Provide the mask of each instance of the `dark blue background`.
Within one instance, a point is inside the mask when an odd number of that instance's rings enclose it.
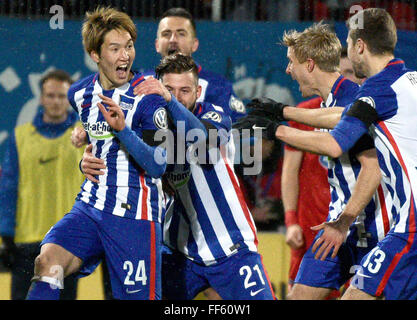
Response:
[[[0,159],[2,159],[5,145],[4,140],[16,124],[31,120],[36,110],[40,93],[38,82],[42,75],[51,68],[59,68],[67,71],[76,78],[83,77],[95,71],[87,67],[80,33],[81,21],[64,21],[64,29],[50,29],[49,20],[10,19],[0,18],[0,97],[1,105],[0,128]],[[293,29],[302,30],[311,23],[227,22],[198,22],[197,29],[200,46],[194,57],[203,67],[224,75],[233,82],[236,93],[245,101],[253,96],[264,95],[290,102],[299,102],[301,97],[298,91],[298,86],[285,72],[287,61],[285,47],[278,45],[284,30]],[[138,39],[136,43],[136,59],[134,65],[135,70],[146,70],[151,69],[158,64],[160,57],[153,48],[157,26],[154,22],[135,21],[138,29]],[[417,70],[417,32],[399,32],[397,57],[403,58],[409,67]],[[12,70],[20,81],[19,85],[7,91],[2,82],[12,78],[5,76],[5,69]],[[344,23],[337,23],[334,28],[344,45],[347,33]]]

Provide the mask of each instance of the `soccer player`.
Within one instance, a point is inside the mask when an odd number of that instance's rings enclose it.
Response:
[[[171,8],[162,15],[158,26],[157,37],[155,41],[155,47],[157,52],[163,57],[175,53],[180,53],[191,56],[199,48],[199,42],[195,22],[191,14],[186,10],[182,8]],[[233,122],[246,115],[245,107],[233,91],[232,83],[220,75],[210,71],[197,64],[198,68],[199,84],[202,88],[201,94],[197,101],[200,102],[208,102],[222,107],[225,113],[230,116]]]
[[[195,22],[191,14],[186,10],[182,8],[171,8],[162,14],[158,26],[157,35],[155,41],[155,48],[162,58],[170,54],[178,52],[190,56],[199,48],[199,41],[197,37],[196,26]],[[225,113],[231,117],[233,122],[246,115],[245,107],[233,91],[232,83],[222,76],[216,73],[209,71],[198,64],[199,78],[199,84],[202,88],[201,94],[197,102],[206,101],[222,107]],[[107,276],[107,266],[103,262],[103,273],[105,292],[106,297],[110,299],[110,293]],[[146,79],[149,76],[155,76],[154,70],[143,73]],[[80,134],[76,130],[74,134]]]
[[[331,200],[329,207],[328,223],[339,220],[345,233],[339,246],[334,248],[332,255],[326,258],[329,248],[315,250],[322,240],[321,233],[317,234],[314,244],[308,250],[304,256],[295,280],[295,285],[287,298],[292,299],[324,299],[332,289],[337,289],[351,277],[352,267],[358,264],[361,260],[385,235],[384,221],[389,221],[389,216],[381,208],[383,201],[376,192],[381,180],[375,148],[370,135],[362,135],[357,143],[350,151],[335,157],[328,157],[328,177]],[[288,47],[287,56],[289,60],[287,71],[299,84],[302,95],[306,97],[316,94],[323,98],[322,109],[332,109],[336,105],[347,106],[359,89],[358,85],[344,78],[338,70],[341,46],[337,37],[326,25],[316,24],[300,33],[295,31],[284,34],[283,43]],[[256,100],[249,105],[257,109],[253,115],[264,115],[276,110],[276,103],[269,101],[260,106]],[[306,151],[312,151],[304,144],[293,144],[289,141],[282,140],[290,145]],[[307,135],[316,133],[313,131],[304,131],[287,127],[291,131]],[[293,108],[292,109],[302,112],[317,112],[322,110]],[[324,121],[319,127],[330,129],[329,121]],[[250,125],[257,122],[248,118]],[[324,112],[331,115],[335,112]],[[270,137],[275,138],[273,131]],[[346,217],[342,221],[339,216]],[[265,120],[261,125],[266,126]]]
[[[182,144],[188,154],[199,154],[198,161],[179,161],[180,154],[176,153],[175,164],[167,169],[167,177],[171,186],[175,191],[174,200],[167,210],[164,225],[164,243],[173,250],[163,256],[163,296],[167,299],[192,299],[204,289],[211,287],[224,299],[274,299],[275,297],[257,249],[256,227],[241,193],[233,167],[226,155],[233,141],[228,139],[232,121],[221,107],[205,102],[196,102],[201,93],[201,88],[198,84],[198,68],[190,56],[176,54],[163,58],[156,70],[159,79],[149,78],[134,89],[134,93],[140,95],[159,94],[168,102],[167,109],[169,117],[175,126],[176,135],[185,137],[193,132],[201,138],[194,142],[187,141],[186,147],[177,137],[175,149]],[[201,161],[199,157],[204,154],[208,162]],[[208,139],[213,133],[218,139]],[[136,148],[132,143],[127,148]]]
[[[54,70],[47,73],[40,82],[41,95],[40,100],[41,106],[32,122],[17,126],[10,136],[2,166],[3,170],[0,180],[0,235],[2,236],[3,248],[0,259],[7,263],[11,271],[11,300],[24,300],[30,286],[34,268],[34,259],[39,253],[40,249],[39,245],[47,231],[70,210],[83,178],[78,169],[77,163],[82,153],[72,146],[69,138],[75,126],[81,126],[76,113],[68,110],[69,104],[67,97],[68,90],[73,82],[69,74],[62,70]],[[67,300],[75,300],[77,295],[77,280],[73,275],[65,279],[65,289],[61,292],[60,299]],[[55,173],[51,178],[50,172]]]
[[[136,27],[128,15],[111,8],[97,8],[94,12],[88,13],[82,27],[83,42],[85,49],[97,64],[99,71],[73,84],[67,96],[73,108],[77,110],[92,146],[92,152],[99,158],[105,161],[107,166],[105,174],[100,176],[97,183],[86,180],[82,186],[72,210],[49,231],[42,242],[41,252],[35,261],[35,273],[32,286],[28,294],[28,299],[56,299],[62,285],[62,278],[76,272],[86,276],[92,272],[104,256],[108,264],[114,297],[118,299],[159,299],[161,295],[160,271],[161,267],[161,220],[164,213],[164,200],[160,178],[165,170],[165,152],[154,140],[154,133],[159,129],[166,127],[166,102],[161,96],[153,95],[134,97],[133,88],[143,80],[143,76],[130,70],[135,57]],[[107,122],[99,109],[115,105],[114,99],[122,107],[124,129],[116,124],[122,120],[116,117]],[[119,140],[134,139],[141,157],[135,162]],[[109,122],[117,129],[112,131]]]
[[[336,158],[350,149],[363,134],[369,131],[374,139],[382,178],[386,185],[385,204],[392,203],[393,223],[386,237],[375,246],[364,258],[342,299],[375,299],[380,296],[389,299],[417,299],[417,279],[413,276],[416,272],[416,215],[415,211],[416,205],[415,193],[417,188],[417,155],[415,151],[417,147],[417,116],[415,109],[417,102],[417,72],[406,68],[404,62],[393,55],[397,40],[396,26],[392,18],[384,9],[370,8],[359,12],[348,20],[349,33],[347,38],[349,58],[352,62],[356,76],[367,78],[355,96],[352,104],[345,111],[336,107],[331,121],[338,123],[331,132],[299,132],[277,123],[269,124],[271,132],[278,138],[296,146],[304,145],[314,152],[324,153]],[[318,250],[326,253],[331,248],[338,245],[343,232],[339,223],[321,225],[324,231]],[[280,108],[283,113],[284,118],[295,118],[294,108]],[[343,212],[340,218],[348,216],[349,212]],[[304,116],[312,117],[312,114],[304,113]]]
[[[327,177],[327,161],[326,157],[296,149],[289,145],[284,145],[283,167],[281,179],[282,187],[282,196],[285,212],[285,220],[287,229],[286,234],[286,241],[291,249],[291,258],[289,274],[289,292],[292,287],[297,274],[300,263],[304,254],[313,242],[316,233],[310,227],[320,224],[326,219],[328,212],[328,205],[330,201],[329,185]],[[352,64],[347,55],[347,47],[342,47],[339,66],[341,74],[348,79],[356,83],[361,84],[364,80],[357,78],[354,74]],[[297,107],[300,108],[315,109],[320,107],[323,100],[321,97],[316,97],[300,103]],[[315,130],[311,127],[294,121],[289,121],[287,125],[302,130]],[[336,297],[340,296],[339,291],[335,290],[330,297]],[[314,192],[311,192],[311,185],[314,185]]]

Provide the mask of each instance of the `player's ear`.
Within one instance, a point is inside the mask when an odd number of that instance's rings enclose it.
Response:
[[[160,53],[159,46],[159,42],[157,37],[155,40],[155,49],[157,53]]]
[[[198,38],[194,38],[193,46],[192,47],[192,51],[193,53],[196,52],[199,46],[199,42]]]
[[[356,45],[357,51],[359,54],[363,54],[364,50],[365,50],[366,44],[360,37],[359,39],[357,39]]]
[[[313,59],[307,59],[307,69],[310,74],[314,69],[315,65],[315,64]]]
[[[94,62],[98,63],[99,61],[99,54],[97,52],[93,51],[91,51],[90,54],[90,56]]]
[[[198,100],[201,95],[202,91],[202,86],[200,85],[198,85],[197,90],[197,98]]]

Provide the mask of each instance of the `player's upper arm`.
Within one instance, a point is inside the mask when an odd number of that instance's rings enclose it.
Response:
[[[139,102],[137,107],[137,111],[134,116],[132,122],[132,129],[137,132],[140,127],[142,134],[142,138],[144,142],[151,146],[157,146],[163,143],[165,139],[161,140],[159,136],[164,137],[164,135],[158,135],[159,130],[164,130],[164,131],[168,129],[168,122],[167,113],[165,108],[166,102],[161,96],[153,94],[144,96]]]
[[[296,149],[290,148],[285,147],[284,150],[283,165],[282,172],[283,176],[285,174],[291,173],[296,174],[298,175],[302,162],[304,156],[304,152]]]
[[[142,130],[152,130],[167,129],[168,127],[166,107],[167,103],[160,95],[153,94],[149,95],[145,95],[138,103],[137,110],[133,119],[132,123],[141,125]]]

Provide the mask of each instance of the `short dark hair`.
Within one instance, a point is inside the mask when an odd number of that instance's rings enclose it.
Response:
[[[360,38],[366,43],[370,52],[376,55],[393,54],[397,41],[397,32],[394,20],[387,11],[381,8],[370,8],[360,11],[350,18],[347,22],[347,26],[349,30],[349,34],[354,44]],[[363,19],[363,28],[352,25],[351,22],[359,19]]]
[[[194,35],[195,37],[197,33],[196,30],[196,24],[190,12],[183,8],[179,7],[174,7],[176,8],[171,8],[164,12],[160,18],[160,20],[167,17],[179,17],[184,18],[190,21],[191,26],[194,33]]]
[[[156,67],[155,71],[157,79],[161,79],[165,74],[170,73],[181,74],[187,72],[192,72],[198,83],[198,68],[191,56],[183,55],[179,53],[176,53],[162,58],[160,64]]]
[[[348,57],[347,52],[347,47],[345,46],[343,46],[341,52],[341,58],[346,58]]]
[[[53,79],[62,82],[66,82],[70,84],[70,85],[74,82],[71,77],[66,71],[57,69],[49,72],[41,79],[40,84],[41,88],[41,92],[43,92],[43,87],[45,82],[51,79]]]

